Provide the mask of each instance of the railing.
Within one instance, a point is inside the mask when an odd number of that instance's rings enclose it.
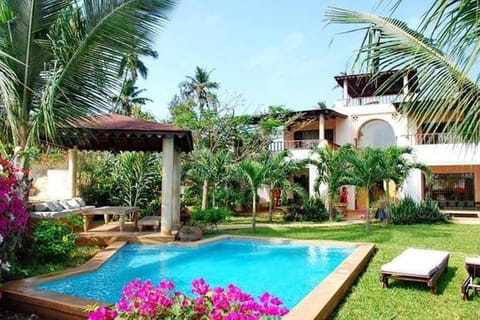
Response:
[[[315,139],[310,140],[296,140],[278,141],[272,142],[269,146],[269,150],[273,152],[281,151],[286,150],[307,150],[319,146],[321,140]],[[327,141],[330,146],[335,149],[339,146],[330,141]]]
[[[434,133],[432,134],[426,134],[404,135],[404,136],[411,144],[420,145],[443,144],[448,144],[459,143],[463,142],[457,137],[447,133]]]
[[[404,98],[404,94],[396,94],[394,95],[383,95],[377,96],[363,97],[343,99],[339,100],[343,102],[343,106],[347,107],[358,106],[372,105],[379,104],[383,104],[398,103],[402,102]]]

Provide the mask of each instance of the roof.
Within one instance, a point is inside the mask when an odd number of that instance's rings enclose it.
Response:
[[[329,119],[340,118],[344,119],[347,118],[347,115],[338,112],[332,109],[327,108],[323,109],[318,108],[318,109],[307,110],[297,111],[292,112],[290,115],[298,115],[300,114],[299,120],[316,119],[318,119],[319,115],[323,113],[325,120]]]
[[[134,118],[118,114],[103,114],[87,117],[76,121],[69,126],[66,132],[63,145],[67,147],[72,147],[75,145],[81,150],[99,150],[122,151],[147,151],[162,152],[162,141],[163,137],[170,137],[174,138],[176,149],[185,152],[189,152],[193,150],[193,145],[191,131],[171,125],[163,124]],[[72,128],[77,132],[72,132]]]
[[[347,118],[347,115],[338,112],[332,109],[326,108],[324,109],[319,108],[315,109],[298,111],[292,111],[287,113],[284,120],[286,120],[290,117],[301,115],[296,120],[301,120],[318,119],[319,115],[323,114],[326,120],[329,119],[340,118],[344,119]],[[260,122],[266,115],[251,116],[251,123],[254,124]]]
[[[378,74],[368,73],[336,76],[334,77],[339,86],[343,87],[344,80],[348,80],[348,93],[351,98],[375,96],[376,95],[383,95],[398,94],[402,93],[404,85],[403,82],[403,77],[406,73],[409,81],[409,90],[412,92],[417,90],[417,74],[416,70],[391,70],[377,73]]]

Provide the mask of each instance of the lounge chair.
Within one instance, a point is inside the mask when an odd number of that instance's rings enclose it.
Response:
[[[480,290],[480,284],[474,284],[475,278],[480,278],[480,257],[474,258],[466,258],[465,262],[465,266],[469,275],[463,284],[461,289],[462,295],[462,300],[469,300],[469,290],[473,290],[474,294],[475,293]]]
[[[432,250],[409,248],[390,262],[382,266],[380,280],[384,288],[388,287],[388,279],[402,280],[427,283],[428,286],[433,294],[437,293],[436,287],[437,281],[440,276],[448,266],[449,252],[444,251]]]

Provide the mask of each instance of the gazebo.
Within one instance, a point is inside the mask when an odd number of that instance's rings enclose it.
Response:
[[[71,181],[71,190],[72,196],[76,196],[77,155],[79,150],[106,151],[139,151],[162,152],[162,205],[161,232],[162,236],[171,236],[172,226],[180,222],[180,186],[181,164],[181,152],[191,152],[193,148],[191,131],[177,127],[138,119],[118,114],[104,114],[85,118],[76,122],[69,126],[64,135],[70,139],[64,139],[63,146],[69,148],[68,154],[69,162],[69,173]]]

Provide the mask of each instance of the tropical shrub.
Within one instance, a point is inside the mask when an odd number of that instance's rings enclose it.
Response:
[[[210,208],[210,209],[194,211],[192,215],[192,223],[197,224],[208,226],[206,227],[213,226],[216,230],[218,223],[225,221],[227,217],[231,215],[230,211],[224,208]]]
[[[14,253],[21,240],[21,236],[25,231],[28,219],[28,214],[23,201],[25,193],[28,192],[28,186],[24,178],[24,174],[11,163],[0,156],[0,268],[8,271],[10,267],[9,260]]]
[[[303,199],[301,204],[292,204],[287,206],[287,210],[283,212],[283,219],[286,221],[322,221],[328,219],[329,215],[323,202],[320,198],[314,197],[307,197]]]
[[[63,260],[70,256],[71,252],[75,249],[75,243],[76,237],[71,228],[65,223],[52,220],[39,221],[35,226],[32,236],[32,252],[42,261]]]
[[[390,222],[394,224],[414,224],[425,223],[446,222],[448,219],[448,215],[441,213],[437,204],[433,200],[429,199],[418,204],[410,197],[405,197],[405,198],[391,204],[389,210]]]
[[[137,279],[124,286],[123,295],[118,303],[111,308],[99,308],[89,313],[88,320],[135,319],[139,320],[148,319],[176,319],[180,320],[187,319],[209,319],[213,320],[230,319],[248,320],[263,319],[278,319],[287,313],[288,309],[282,306],[283,301],[265,292],[257,301],[250,295],[245,293],[239,288],[231,284],[225,289],[220,287],[212,288],[202,279],[192,281],[192,292],[195,297],[190,297],[183,293],[174,291],[174,283],[163,280],[156,286],[149,280],[143,282]]]

